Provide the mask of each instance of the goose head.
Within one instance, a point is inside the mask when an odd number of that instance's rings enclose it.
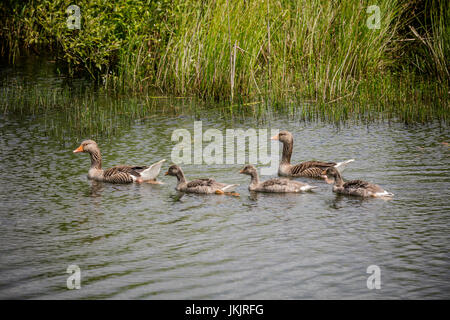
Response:
[[[341,178],[339,171],[335,168],[333,167],[331,167],[321,172],[322,175],[325,179],[326,183],[331,184],[333,184],[337,179]]]
[[[292,134],[288,131],[282,130],[284,131],[281,131],[276,135],[272,137],[271,136],[271,140],[278,140],[283,143],[291,143],[293,142],[293,138]]]
[[[98,147],[96,142],[92,140],[86,140],[82,142],[78,148],[73,151],[73,153],[86,152],[91,153],[98,150]]]
[[[179,166],[174,164],[175,165],[170,166],[168,170],[165,174],[166,175],[174,176],[178,176],[181,172],[182,174],[181,168]]]
[[[238,172],[241,174],[251,175],[252,176],[257,174],[257,170],[256,169],[253,165],[249,164],[250,165],[247,165],[242,169]]]

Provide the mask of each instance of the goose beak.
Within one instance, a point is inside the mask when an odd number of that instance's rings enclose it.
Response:
[[[73,153],[77,153],[85,151],[84,150],[82,145],[81,144],[78,148],[73,151]]]
[[[167,173],[166,171],[164,175],[168,175],[169,174],[168,170]]]
[[[278,135],[275,135],[269,139],[273,140],[279,140],[279,135],[277,134]]]
[[[244,172],[242,168],[239,172],[241,174],[245,173]]]

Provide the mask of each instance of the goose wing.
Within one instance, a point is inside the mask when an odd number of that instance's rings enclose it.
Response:
[[[293,181],[286,179],[275,178],[262,182],[261,185],[264,188],[266,188],[278,185],[283,186],[289,185],[288,184]]]
[[[148,168],[147,166],[131,166],[122,165],[116,166],[105,170],[103,175],[106,182],[115,183],[130,183],[134,181],[133,177],[137,178],[140,177],[140,172]]]
[[[352,192],[358,193],[356,194],[360,196],[363,189],[365,193],[361,194],[365,196],[384,197],[391,197],[395,195],[391,193],[386,191],[382,188],[379,185],[360,180],[353,180],[343,184],[344,189],[351,193]]]
[[[260,190],[270,192],[295,192],[308,191],[317,187],[311,186],[300,182],[282,178],[274,178],[261,183]]]
[[[368,182],[360,180],[353,180],[351,181],[345,182],[343,186],[344,188],[349,189],[367,188],[372,185]]]
[[[199,179],[193,180],[187,183],[187,188],[205,187],[209,187],[214,185],[217,182],[213,179],[209,178],[205,178],[203,179]]]
[[[330,167],[332,167],[336,165],[336,163],[332,162],[310,161],[306,161],[308,162],[303,162],[299,164],[295,165],[290,168],[291,173],[294,175],[301,175],[313,177],[320,177],[322,171]]]

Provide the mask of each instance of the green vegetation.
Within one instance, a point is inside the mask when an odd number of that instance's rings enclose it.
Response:
[[[450,76],[450,71],[448,62],[450,53],[450,26],[449,22],[450,14],[450,6],[448,2],[444,1],[418,1],[410,6],[410,10],[403,14],[405,21],[402,32],[406,36],[400,41],[404,41],[403,54],[406,58],[400,61],[405,62],[412,70],[421,75],[448,85]]]
[[[153,117],[166,116],[185,116],[193,119],[208,118],[220,118],[229,122],[230,126],[249,125],[249,119],[253,119],[255,125],[266,125],[274,118],[295,119],[299,121],[314,121],[321,120],[339,125],[353,120],[365,122],[383,121],[393,119],[406,123],[424,123],[436,120],[445,125],[448,121],[450,114],[448,106],[442,108],[449,94],[443,91],[441,98],[429,99],[425,92],[421,82],[413,83],[385,83],[381,80],[373,83],[381,87],[367,87],[369,91],[361,94],[362,98],[372,95],[371,91],[387,87],[394,92],[414,92],[410,95],[399,95],[397,100],[391,100],[385,95],[370,102],[354,101],[318,102],[305,102],[275,103],[268,105],[263,102],[244,103],[231,105],[227,102],[217,103],[207,103],[198,99],[150,94],[146,92],[135,95],[118,94],[101,88],[94,91],[85,88],[71,89],[67,87],[56,88],[34,85],[27,86],[15,85],[0,88],[0,113],[1,117],[44,117],[47,134],[59,139],[70,137],[86,137],[113,136],[120,130],[141,121],[152,121]],[[437,86],[435,92],[440,91]]]
[[[94,92],[81,88],[74,90],[67,88],[60,89],[38,86],[11,86],[0,91],[0,111],[5,117],[24,116],[32,117],[41,116],[45,119],[45,131],[50,135],[59,139],[67,137],[86,137],[113,136],[122,128],[137,122],[150,119],[158,114],[179,115],[184,113],[195,114],[189,102],[162,96],[156,97],[152,96],[126,97],[110,93],[106,94],[103,90]]]
[[[0,54],[14,64],[23,53],[45,55],[49,53],[65,66],[63,73],[74,76],[85,73],[111,95],[122,94],[145,100],[155,95],[167,94],[211,100],[227,104],[228,113],[288,109],[299,106],[304,118],[325,117],[339,121],[351,115],[364,118],[377,117],[367,113],[382,111],[386,117],[397,117],[404,121],[425,121],[436,118],[446,120],[449,109],[449,98],[450,6],[447,1],[394,0],[366,1],[301,1],[281,0],[259,1],[254,0],[154,1],[121,0],[114,2],[103,0],[86,1],[51,0],[11,1],[0,3],[0,12],[5,23],[0,31]],[[69,30],[66,24],[66,8],[75,3],[81,8],[81,30]],[[367,8],[374,3],[380,7],[381,19],[379,29],[368,29],[367,20],[373,14],[367,12]],[[3,91],[2,111],[16,109],[18,94],[9,95]],[[52,92],[36,92],[30,96],[47,101],[47,105],[68,105],[65,103],[50,103]],[[113,108],[109,112],[120,112]]]
[[[69,15],[65,10],[75,2],[68,0],[36,0],[32,1],[6,1],[0,5],[0,11],[5,18],[4,26],[0,32],[1,40],[1,55],[8,55],[9,59],[14,62],[22,48],[37,54],[47,54],[48,50],[58,59],[67,63],[68,71],[72,74],[82,71],[89,72],[92,77],[97,78],[112,71],[117,72],[128,67],[131,59],[141,68],[141,72],[147,72],[152,62],[152,53],[148,50],[150,46],[157,43],[161,40],[158,36],[159,23],[163,22],[161,2],[130,0],[114,2],[105,0],[81,1],[76,2],[81,11],[81,29],[68,29],[67,22]],[[146,52],[142,52],[145,46]]]

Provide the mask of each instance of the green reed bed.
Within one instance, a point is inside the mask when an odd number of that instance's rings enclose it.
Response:
[[[203,98],[248,102],[263,100],[280,101],[293,98],[297,100],[311,100],[317,102],[330,102],[344,99],[349,100],[368,91],[367,87],[378,87],[372,96],[387,95],[393,100],[410,93],[391,90],[391,82],[405,81],[417,85],[416,72],[425,72],[435,66],[443,74],[449,70],[444,57],[448,57],[448,33],[444,35],[444,28],[449,29],[444,17],[449,11],[446,5],[433,5],[430,28],[422,27],[421,32],[430,42],[423,43],[419,33],[415,40],[411,31],[405,35],[399,31],[410,27],[416,17],[408,12],[412,7],[411,3],[389,0],[377,2],[382,16],[379,29],[370,29],[367,25],[369,1],[313,1],[303,2],[281,1],[236,1],[218,0],[201,2],[189,1],[174,14],[174,25],[159,58],[153,85],[158,88],[181,95],[194,94]],[[448,77],[440,76],[437,81],[448,89]],[[405,47],[412,51],[405,52]]]
[[[206,110],[212,111],[203,103],[192,103],[190,98],[162,96],[153,94],[125,95],[118,94],[104,90],[79,89],[75,90],[69,87],[57,88],[34,84],[29,86],[9,86],[0,88],[0,109],[4,117],[16,117],[34,119],[42,119],[46,132],[50,135],[61,138],[69,136],[85,137],[112,136],[122,129],[141,121],[147,121],[156,116],[163,115],[175,116],[186,115],[194,117],[204,115]],[[220,111],[229,109],[225,108],[216,108],[224,118],[231,115],[227,112]]]
[[[359,81],[369,74],[374,74],[393,64],[391,52],[397,50],[398,45],[393,40],[400,22],[395,19],[400,9],[396,1],[382,1],[380,7],[383,22],[380,29],[369,29],[366,25],[367,16],[365,3],[350,1],[331,2],[315,1],[297,3],[290,1],[233,1],[220,0],[207,2],[207,5],[193,1],[186,5],[176,24],[177,28],[171,35],[157,68],[156,85],[181,94],[193,92],[199,95],[217,97],[222,100],[233,97],[241,97],[247,100],[253,100],[259,97],[271,97],[276,100],[289,95],[323,101],[328,101],[354,93],[357,89]]]
[[[271,118],[291,117],[300,121],[324,121],[337,124],[353,121],[375,122],[380,121],[401,121],[405,123],[421,123],[438,120],[447,126],[450,113],[448,92],[443,92],[432,100],[429,95],[422,94],[431,88],[414,86],[401,88],[393,85],[392,90],[412,91],[408,94],[392,101],[388,96],[381,96],[377,99],[366,99],[364,93],[350,101],[342,100],[332,102],[300,101],[287,101],[268,104],[267,101],[256,101],[252,103],[228,103],[207,102],[194,98],[178,97],[159,95],[153,92],[125,95],[107,91],[100,88],[99,90],[45,87],[40,85],[0,87],[0,109],[5,117],[12,116],[41,118],[49,135],[62,138],[69,136],[85,137],[112,136],[120,130],[141,121],[151,121],[152,117],[165,116],[187,116],[193,119],[214,118],[219,117],[230,122],[230,127],[240,122],[247,123],[251,119],[258,124],[270,123]],[[376,86],[367,90],[377,90]]]
[[[68,0],[34,0],[26,4],[10,0],[0,6],[0,11],[5,17],[5,26],[0,32],[1,54],[14,61],[20,47],[35,53],[51,52],[67,65],[69,74],[83,70],[108,88],[125,92],[140,92],[150,89],[177,95],[195,95],[203,98],[247,103],[262,100],[280,101],[289,97],[327,102],[338,99],[351,98],[360,93],[361,83],[369,81],[377,75],[393,71],[401,74],[405,78],[417,72],[423,78],[430,77],[448,88],[449,70],[448,62],[450,42],[450,7],[447,1],[400,0],[381,0],[376,2],[380,12],[380,25],[374,29],[367,24],[371,14],[366,10],[374,1],[315,1],[271,0],[267,1],[193,0],[150,1],[122,0],[114,3],[103,0],[77,1],[82,13],[81,30],[69,30],[66,24],[67,14],[65,10],[72,2]],[[394,95],[398,93],[384,90],[383,94]],[[388,77],[389,81],[396,81],[395,77]]]
[[[409,47],[406,48],[409,52],[411,64],[422,73],[436,79],[440,82],[448,85],[450,77],[450,66],[449,62],[450,52],[450,3],[447,1],[423,1],[423,6],[424,10],[412,18],[411,24],[408,24],[408,29],[412,38]]]
[[[83,71],[99,86],[99,90],[81,90],[65,88],[12,85],[2,86],[0,106],[3,113],[56,115],[72,130],[81,134],[87,132],[112,134],[118,125],[149,117],[156,112],[191,112],[195,114],[209,109],[231,119],[252,116],[257,119],[270,119],[272,113],[291,114],[306,121],[321,119],[337,123],[350,119],[371,120],[396,119],[407,123],[437,120],[447,122],[449,111],[449,72],[448,59],[450,51],[449,6],[447,1],[415,1],[377,0],[381,15],[379,29],[368,28],[367,21],[370,15],[367,10],[373,1],[308,1],[272,0],[268,1],[194,0],[151,1],[123,0],[114,3],[102,0],[77,0],[82,12],[81,30],[68,30],[65,9],[73,2],[66,0],[35,0],[26,3],[7,1],[0,5],[0,11],[4,17],[4,27],[0,31],[0,54],[15,64],[23,51],[33,54],[51,53],[62,67],[57,70],[69,78]],[[174,97],[189,97],[186,101]]]

